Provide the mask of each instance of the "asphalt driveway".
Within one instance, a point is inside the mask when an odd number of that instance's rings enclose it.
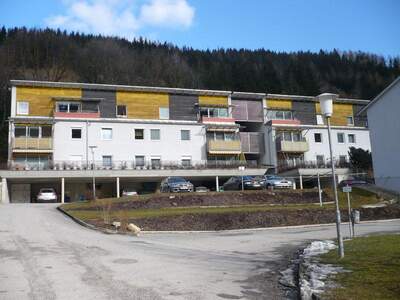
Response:
[[[277,283],[279,271],[287,266],[287,258],[296,249],[311,240],[333,238],[335,234],[335,226],[287,228],[229,232],[180,234],[148,234],[137,237],[117,235],[107,235],[82,227],[57,211],[55,205],[10,204],[0,206],[0,299],[212,299],[281,299],[286,297],[284,292]],[[400,232],[400,220],[395,221],[361,224],[356,229],[356,233],[363,234],[378,232]],[[347,235],[347,225],[343,225],[343,230]]]

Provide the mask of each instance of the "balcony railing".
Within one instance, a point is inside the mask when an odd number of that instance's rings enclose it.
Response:
[[[74,118],[100,118],[100,111],[98,110],[82,110],[75,112],[62,112],[55,110],[54,113],[54,117]]]
[[[308,142],[304,140],[302,141],[291,141],[279,140],[279,138],[276,142],[276,148],[278,152],[298,153],[303,153],[308,151],[309,150],[309,146]]]
[[[13,149],[16,150],[52,150],[53,143],[52,142],[52,138],[50,137],[46,138],[42,138],[20,137],[16,137],[18,138],[13,138],[12,143]]]
[[[240,166],[244,166],[248,168],[261,168],[262,166],[258,165],[257,161],[251,160],[244,161],[238,160],[204,160],[200,161],[183,162],[179,161],[163,161],[155,163],[145,161],[147,162],[139,164],[132,161],[114,161],[110,164],[105,164],[101,161],[90,162],[88,163],[81,161],[52,161],[38,162],[29,161],[25,162],[17,161],[12,161],[6,166],[0,166],[5,169],[30,171],[43,170],[68,171],[81,170],[185,170],[220,169],[236,169]]]
[[[234,124],[235,123],[235,119],[228,117],[208,117],[202,116],[201,120],[202,122],[208,124],[208,123],[212,124],[225,123],[230,123]]]
[[[208,153],[213,154],[240,154],[241,152],[241,144],[240,140],[231,140],[227,141],[223,140],[209,140],[207,144],[208,148]]]
[[[285,161],[278,161],[278,172],[282,172],[300,168],[313,169],[318,168],[327,169],[331,168],[331,162],[330,160],[324,161],[311,161],[297,160],[295,161],[291,160],[287,160],[289,161],[283,160]],[[339,161],[334,160],[335,167],[338,168],[351,168],[351,164],[349,162],[345,161]]]
[[[256,154],[264,152],[264,136],[262,133],[258,132],[240,132],[240,140],[242,147],[242,152],[245,153],[254,153]]]

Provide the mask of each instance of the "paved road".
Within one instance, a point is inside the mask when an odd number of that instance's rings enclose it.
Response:
[[[107,235],[82,227],[57,211],[54,205],[9,204],[0,206],[0,299],[192,299],[282,299],[284,294],[277,284],[278,270],[286,267],[287,255],[310,240],[333,238],[335,234],[334,226],[211,233],[177,234],[150,234],[139,237],[116,235]],[[360,224],[357,230],[359,234],[400,231],[400,221]]]

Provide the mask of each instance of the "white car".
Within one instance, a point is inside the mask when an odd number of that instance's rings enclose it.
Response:
[[[123,197],[128,196],[135,196],[137,195],[137,191],[134,189],[126,188],[128,189],[124,189],[122,192],[122,195]]]
[[[266,187],[281,188],[292,188],[293,186],[293,182],[282,177],[281,177],[274,175],[267,175],[265,176],[266,182]]]
[[[40,203],[53,203],[57,202],[57,195],[54,189],[52,188],[41,188],[37,196],[37,202]]]

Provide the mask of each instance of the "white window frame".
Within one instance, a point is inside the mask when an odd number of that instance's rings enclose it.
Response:
[[[340,144],[344,144],[345,142],[345,134],[342,132],[337,132],[337,142]],[[343,140],[341,143],[339,140],[339,135],[342,135],[343,139]]]
[[[348,138],[347,136],[348,142],[350,144],[356,144],[357,139],[356,141],[356,135],[354,134],[348,134]],[[350,136],[353,136],[353,141],[350,141]]]
[[[169,108],[167,107],[159,107],[159,119],[162,120],[169,120],[170,116],[169,115]]]
[[[107,141],[111,141],[113,138],[113,128],[107,127],[102,127],[101,130],[101,140]],[[111,138],[104,138],[103,131],[104,130],[110,130],[111,132]]]
[[[160,141],[161,139],[161,131],[160,129],[156,129],[152,128],[154,129],[150,129],[150,140],[153,141]],[[152,132],[154,131],[158,131],[159,133],[159,138],[157,139],[153,139]]]
[[[25,101],[18,101],[17,104],[17,114],[20,115],[29,115],[29,102]],[[22,109],[21,105],[22,106],[25,105],[25,109]]]
[[[318,114],[317,113],[316,118],[317,125],[324,125],[325,123],[324,124],[324,119],[322,114]]]
[[[191,130],[186,129],[182,129],[180,130],[181,136],[181,141],[190,141],[191,139]],[[188,139],[183,139],[183,135],[182,135],[184,131],[187,132],[189,132]]]
[[[321,132],[315,132],[314,135],[314,142],[318,144],[324,143],[323,142],[323,136]],[[321,141],[319,142],[316,141],[315,136],[317,134],[319,134],[321,138]]]
[[[146,156],[144,155],[135,155],[135,167],[145,167],[146,165]],[[138,165],[137,160],[138,156],[139,157],[143,158],[143,163],[142,165]]]
[[[145,129],[143,128],[134,128],[134,140],[141,141],[145,140]],[[136,130],[141,130],[143,133],[143,138],[141,139],[136,138]]]
[[[105,167],[112,167],[113,165],[113,156],[111,155],[102,155],[102,166]],[[104,158],[106,157],[110,157],[110,165],[105,165],[104,162]]]
[[[128,113],[128,109],[127,105],[123,104],[117,104],[116,107],[116,116],[122,118],[127,118]],[[125,106],[125,115],[122,115],[118,114],[118,106]]]
[[[185,167],[189,167],[192,166],[192,156],[182,156],[181,159],[181,165]],[[189,165],[185,166],[184,165],[183,161],[189,161]]]
[[[82,127],[71,127],[71,140],[81,140],[82,138]],[[73,130],[80,130],[81,134],[81,137],[79,138],[73,138],[72,133]]]
[[[347,116],[346,119],[347,125],[350,126],[354,126],[354,116]],[[351,123],[349,123],[349,119],[351,118]]]

